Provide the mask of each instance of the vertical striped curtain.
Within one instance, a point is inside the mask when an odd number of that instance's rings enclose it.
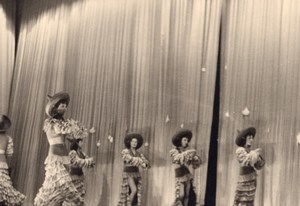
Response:
[[[0,114],[7,114],[8,112],[9,101],[10,95],[12,78],[14,65],[15,53],[15,0],[8,1],[2,0],[0,2],[0,71],[1,69],[0,76]]]
[[[17,187],[28,196],[27,205],[32,204],[35,196],[44,179],[44,161],[47,154],[48,145],[46,137],[42,130],[45,113],[46,95],[63,90],[70,92],[71,100],[67,115],[82,122],[89,127],[95,126],[97,132],[85,140],[84,150],[87,154],[95,157],[97,164],[95,168],[85,171],[87,190],[87,205],[117,205],[121,183],[122,166],[121,151],[124,147],[123,138],[127,132],[140,132],[144,137],[144,146],[140,149],[150,161],[152,168],[148,171],[143,171],[143,205],[171,205],[175,195],[174,172],[168,151],[172,148],[171,137],[179,128],[187,128],[193,130],[194,136],[190,146],[198,150],[204,162],[201,168],[195,171],[195,183],[199,202],[203,205],[205,193],[208,152],[212,115],[221,10],[222,0],[207,1],[203,0],[96,0],[25,0],[23,8],[17,56],[13,82],[10,113],[13,123],[11,131],[16,146],[14,179]],[[100,142],[100,146],[96,147],[96,142]]]
[[[276,206],[289,205],[293,206],[300,205],[299,187],[300,181],[299,147],[296,143],[296,137],[300,130],[300,85],[299,81],[300,73],[299,65],[300,43],[300,2],[295,0],[253,0],[249,1],[229,0],[227,2],[222,23],[222,53],[221,76],[221,100],[219,150],[218,165],[217,205],[232,205],[238,174],[238,164],[235,154],[236,146],[234,142],[238,130],[251,126],[256,127],[257,131],[254,141],[254,147],[262,148],[266,163],[264,169],[258,172],[258,181],[255,205]],[[249,115],[243,115],[242,111],[250,110]]]

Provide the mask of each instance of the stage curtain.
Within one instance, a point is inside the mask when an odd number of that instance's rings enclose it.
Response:
[[[44,161],[47,155],[48,143],[43,130],[43,122],[46,117],[44,110],[47,101],[46,96],[62,90],[70,92],[71,100],[67,116],[79,120],[90,128],[94,126],[97,132],[86,139],[84,149],[87,154],[95,157],[97,164],[95,168],[86,171],[86,205],[116,206],[118,201],[121,184],[122,167],[121,151],[124,147],[123,139],[127,132],[140,132],[144,137],[144,146],[140,149],[150,161],[152,168],[148,171],[142,171],[143,185],[142,205],[171,205],[175,197],[174,172],[168,151],[173,148],[170,137],[181,128],[187,128],[193,131],[194,136],[191,142],[191,148],[196,148],[204,162],[200,169],[195,171],[195,184],[199,202],[203,204],[205,194],[208,152],[212,116],[221,11],[222,0],[163,0],[36,0],[25,0],[23,6],[20,33],[9,112],[13,122],[11,132],[15,142],[15,153],[14,162],[16,166],[13,175],[16,186],[28,196],[26,204],[31,206],[34,198],[44,179]],[[100,146],[95,146],[98,141]]]
[[[0,104],[0,114],[8,114],[8,108],[11,89],[11,85],[14,65],[15,53],[15,5],[16,5],[14,0],[10,1],[1,0],[0,3],[0,61],[0,71],[1,69],[0,78],[0,97],[1,95]]]
[[[300,2],[295,0],[253,0],[249,1],[229,0],[223,10],[222,27],[221,100],[218,166],[217,205],[233,205],[235,188],[238,176],[238,164],[235,153],[237,147],[234,142],[238,130],[251,126],[253,126],[258,130],[254,140],[254,147],[262,148],[266,164],[263,170],[258,172],[258,183],[257,187],[255,205],[276,206],[289,205],[293,206],[300,205],[299,187],[300,181],[299,147],[296,142],[296,137],[300,130],[300,86],[299,82],[300,72],[299,67],[300,39],[299,35],[300,15]]]

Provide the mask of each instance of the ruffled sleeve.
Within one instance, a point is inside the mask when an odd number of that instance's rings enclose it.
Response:
[[[75,166],[78,167],[84,168],[88,168],[93,167],[95,163],[93,159],[94,158],[89,158],[83,159],[78,156],[75,150],[71,150],[73,151],[70,151],[69,155],[70,159],[70,163]]]
[[[44,128],[43,128],[45,132],[49,132],[47,131],[52,130],[57,134],[70,134],[71,132],[71,126],[69,122],[69,121],[60,120],[52,118],[49,118],[44,121]]]
[[[44,132],[48,133],[47,132],[51,129],[52,129],[52,125],[51,118],[50,120],[49,118],[45,120],[44,123],[43,128]]]
[[[172,159],[172,162],[175,164],[179,164],[182,162],[180,161],[182,158],[182,156],[177,149],[171,149],[173,150],[169,150],[171,151],[169,152]]]
[[[72,119],[62,120],[60,120],[52,118],[49,118],[45,120],[44,125],[44,131],[47,132],[50,130],[52,130],[57,134],[63,134],[68,136],[68,138],[73,139],[71,138],[78,139],[82,139],[87,137],[88,135],[88,131],[86,127],[81,123]]]
[[[13,150],[13,141],[11,137],[9,135],[8,138],[8,142],[6,150],[6,155],[8,156],[12,156],[14,151]]]
[[[131,165],[132,166],[142,166],[142,165],[144,162],[142,158],[140,157],[136,157],[132,156],[129,150],[130,149],[124,149],[122,152],[122,158],[124,162]]]
[[[88,137],[88,129],[80,122],[72,119],[68,119],[67,121],[69,125],[70,129],[70,133],[69,133],[73,138],[78,139],[83,139],[87,137]]]
[[[254,166],[258,161],[260,156],[258,152],[254,150],[253,150],[248,153],[245,148],[241,147],[239,147],[236,151],[237,158],[239,162],[242,166],[250,166],[254,167]]]
[[[201,164],[202,163],[201,159],[197,154],[196,156],[196,151],[193,149],[187,150],[183,152],[180,153],[179,150],[175,149],[171,149],[173,150],[170,150],[170,154],[172,159],[172,162],[175,164],[183,164],[192,165],[194,169],[198,168]]]
[[[243,166],[249,166],[250,164],[250,156],[245,149],[246,148],[240,147],[236,150],[236,152],[237,158],[239,163]]]

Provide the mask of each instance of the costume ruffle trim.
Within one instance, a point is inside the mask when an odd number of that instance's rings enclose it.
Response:
[[[82,178],[80,179],[73,179],[72,181],[75,187],[78,192],[78,193],[82,199],[84,199],[86,191],[85,188],[84,183],[84,179]],[[77,204],[71,203],[73,202],[64,201],[62,205],[63,206],[74,206]]]
[[[61,156],[53,154],[49,154],[45,160],[45,162],[43,163],[47,164],[51,164],[55,162],[59,162],[65,165],[66,165],[70,164],[70,160],[69,156]]]
[[[12,182],[8,174],[8,171],[6,170],[1,169],[0,172],[0,197],[1,201],[5,201],[4,202],[7,206],[11,206],[22,205],[26,198],[26,196],[21,193],[14,188],[12,184]]]
[[[71,164],[76,167],[83,168],[90,168],[94,166],[95,164],[95,162],[93,158],[91,157],[86,156],[83,152],[83,156],[84,154],[85,158],[80,158],[75,150],[73,150],[69,152],[69,156]]]
[[[128,175],[127,173],[123,173],[122,187],[121,190],[120,199],[118,203],[118,206],[132,206],[130,202],[129,196],[130,194],[130,189],[128,181]],[[141,206],[142,187],[142,182],[141,177],[137,177],[137,204],[134,205],[137,206]]]
[[[174,164],[178,164],[182,165],[183,164],[192,165],[194,169],[199,168],[202,162],[200,158],[196,153],[196,150],[192,149],[181,152],[180,153],[178,149],[174,149],[170,150],[170,155]]]
[[[134,157],[132,153],[131,153],[129,149],[126,149],[122,150],[122,158],[124,161],[126,163],[132,166],[140,166],[145,169],[150,168],[150,166],[148,162],[144,156],[140,153],[138,151]]]
[[[82,198],[81,198],[73,184],[70,176],[62,162],[49,161],[46,165],[45,171],[46,170],[45,180],[36,197],[34,201],[34,205],[39,206],[44,206],[60,204],[65,200],[67,200],[72,203],[76,203],[75,205],[81,206],[85,204]]]
[[[245,182],[249,181],[256,180],[257,176],[257,174],[258,173],[254,172],[246,175],[239,175],[238,180],[238,182]]]
[[[53,118],[49,118],[45,120],[44,125],[44,131],[47,132],[51,129],[53,129],[54,130],[56,134],[67,134],[71,136],[76,139],[82,139],[87,137],[88,136],[88,132],[87,128],[82,125],[79,121],[75,121],[74,119],[70,119],[62,120]]]
[[[246,202],[249,204],[249,202],[254,202],[255,195],[256,189],[256,173],[252,173],[248,175],[239,176],[239,179],[235,193],[235,204],[233,205],[244,205],[241,203]]]
[[[183,204],[181,200],[180,199],[180,187],[182,183],[183,182],[181,182],[177,180],[179,178],[176,178],[175,189],[175,200],[173,204],[171,205],[174,206],[183,206]],[[193,184],[193,180],[192,179],[188,180],[191,181],[191,187],[189,199],[189,204],[187,205],[191,205],[190,203],[194,201],[196,201],[196,199],[195,199],[192,201],[191,202],[192,195],[196,195],[195,194],[195,188]],[[193,206],[197,204],[196,203],[192,203]],[[195,198],[197,196],[193,197]]]

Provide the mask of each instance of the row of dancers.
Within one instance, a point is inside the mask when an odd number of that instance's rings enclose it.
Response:
[[[59,92],[52,96],[48,96],[48,102],[46,106],[46,113],[48,117],[45,121],[43,129],[46,134],[49,145],[49,150],[48,155],[45,161],[45,179],[34,200],[34,205],[39,206],[60,205],[67,206],[76,205],[80,206],[85,205],[85,192],[83,168],[89,168],[94,167],[95,163],[94,159],[86,155],[82,150],[83,141],[89,134],[89,130],[79,122],[72,119],[65,119],[64,116],[70,101],[70,97],[68,93],[64,92]],[[191,131],[186,129],[182,129],[173,136],[172,141],[175,148],[170,151],[170,155],[175,168],[175,200],[172,205],[175,206],[196,206],[197,203],[196,198],[195,188],[193,184],[193,176],[190,169],[196,169],[200,167],[202,161],[196,150],[188,148],[193,135]],[[251,127],[239,132],[236,138],[236,143],[238,147],[236,151],[237,157],[240,164],[240,171],[234,201],[234,206],[253,206],[256,188],[256,180],[257,176],[256,171],[264,166],[264,160],[260,154],[261,149],[251,150],[252,143],[256,132],[255,128]],[[141,206],[142,186],[142,180],[139,168],[147,169],[151,168],[149,162],[143,154],[137,150],[143,145],[143,138],[141,134],[135,133],[130,133],[125,136],[124,141],[125,148],[122,152],[123,170],[120,196],[117,206]],[[14,188],[11,181],[7,161],[13,154],[13,142],[11,137],[6,134],[11,125],[10,119],[4,115],[0,115],[0,205],[22,205],[26,197]],[[69,153],[65,144],[66,139],[71,142]]]

